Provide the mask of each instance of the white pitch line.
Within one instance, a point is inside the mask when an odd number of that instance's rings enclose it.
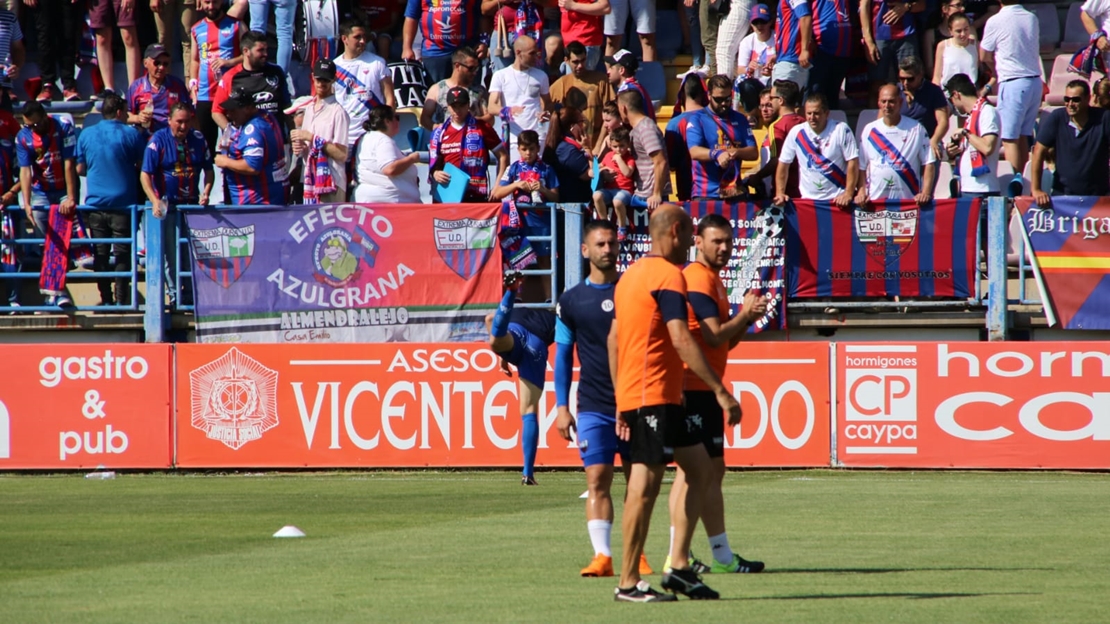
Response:
[[[754,365],[769,364],[815,364],[817,359],[809,358],[810,359],[801,358],[799,359],[729,359],[728,364],[750,364]]]
[[[363,365],[381,365],[381,360],[290,360],[288,364],[297,366],[302,365],[310,366],[313,365],[350,365],[354,366]]]

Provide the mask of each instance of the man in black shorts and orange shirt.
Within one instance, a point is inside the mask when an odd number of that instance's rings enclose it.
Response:
[[[740,342],[750,324],[766,314],[767,300],[748,291],[738,314],[732,317],[727,291],[719,275],[731,259],[733,250],[733,229],[731,223],[719,214],[708,214],[700,220],[695,240],[696,260],[683,270],[688,293],[689,330],[716,374],[723,378],[730,350]],[[708,565],[695,561],[690,562],[692,569],[714,573],[761,572],[765,566],[761,561],[747,561],[732,551],[725,530],[723,497],[721,487],[726,470],[724,458],[724,416],[712,391],[694,372],[687,367],[685,379],[685,407],[691,418],[700,416],[703,427],[703,443],[711,460],[713,469],[703,501],[701,518],[711,546],[713,561]],[[685,488],[685,474],[680,466],[669,496],[672,518]]]
[[[661,484],[666,464],[673,458],[686,473],[687,487],[674,519],[675,537],[671,554],[675,567],[663,575],[662,588],[696,599],[718,599],[720,594],[705,586],[689,565],[689,542],[700,513],[702,500],[712,472],[712,463],[702,443],[701,419],[688,418],[683,406],[684,363],[708,385],[722,409],[733,423],[740,420],[740,406],[725,388],[689,332],[685,281],[679,266],[684,265],[693,236],[693,226],[690,216],[675,204],[661,204],[652,215],[649,224],[652,242],[650,254],[637,261],[624,273],[615,290],[615,318],[608,338],[610,369],[616,391],[618,436],[630,442],[631,467],[622,522],[624,544],[620,583],[615,593],[616,601],[649,602],[672,600],[676,597],[658,593],[640,578],[638,564],[649,528],[651,512]]]

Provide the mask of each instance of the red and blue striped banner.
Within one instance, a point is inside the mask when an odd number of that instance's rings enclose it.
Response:
[[[796,200],[786,213],[788,297],[875,297],[890,296],[967,298],[975,295],[977,236],[981,205],[981,199],[938,200],[920,207],[913,201],[874,202],[867,208],[842,209],[828,201]]]
[[[1110,198],[1090,197],[1053,197],[1051,207],[1041,208],[1030,198],[1017,198],[1015,204],[1021,215],[1026,237],[1026,251],[1035,272],[1050,325],[1070,329],[1110,329]]]

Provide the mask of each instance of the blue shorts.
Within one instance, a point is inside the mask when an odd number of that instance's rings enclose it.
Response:
[[[616,434],[615,427],[615,416],[593,412],[580,412],[577,417],[576,431],[580,456],[585,467],[598,464],[613,465],[615,456],[619,453],[622,458],[622,463],[628,463],[629,443],[619,439]]]
[[[1039,112],[1042,96],[1042,82],[1040,77],[1028,77],[1004,81],[999,84],[997,105],[1000,127],[1000,138],[1005,141],[1013,141],[1025,136],[1032,136]]]
[[[529,382],[542,389],[545,383],[548,348],[539,338],[518,323],[509,323],[507,332],[513,336],[514,342],[512,349],[507,352],[499,352],[498,354],[511,364],[517,367],[520,378]]]

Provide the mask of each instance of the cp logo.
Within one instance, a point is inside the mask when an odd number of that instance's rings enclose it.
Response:
[[[846,386],[847,393],[846,420],[883,420],[916,421],[916,371],[912,369],[878,370],[846,370]]]

